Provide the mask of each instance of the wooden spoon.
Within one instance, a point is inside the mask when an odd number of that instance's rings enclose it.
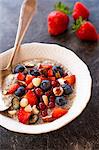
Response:
[[[37,7],[36,7],[37,5],[36,0],[24,0],[24,1],[21,8],[20,13],[18,28],[15,42],[14,47],[14,49],[12,53],[9,61],[7,66],[1,70],[0,71],[0,79],[1,83],[0,92],[2,88],[2,84],[4,77],[10,73],[12,68],[12,65],[14,58],[16,55],[20,47],[22,41],[29,26],[31,22],[32,18],[34,15]],[[0,111],[3,111],[9,108],[9,106],[6,106],[4,103],[4,102],[1,97],[1,93],[0,95]]]

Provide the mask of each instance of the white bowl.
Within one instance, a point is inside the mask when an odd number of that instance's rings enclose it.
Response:
[[[33,43],[32,43],[28,43],[30,44],[26,44],[22,45],[17,58],[15,58],[14,63],[15,64],[16,64],[22,61],[29,60],[35,58],[46,58],[51,59],[57,61],[67,67],[71,72],[71,73],[76,75],[76,95],[72,106],[68,112],[67,114],[56,120],[50,123],[35,125],[25,125],[21,123],[14,121],[14,120],[0,114],[0,125],[12,131],[23,133],[33,134],[37,134],[44,133],[59,129],[61,127],[67,124],[77,117],[79,115],[80,115],[86,106],[89,100],[91,92],[91,86],[92,82],[91,78],[90,73],[86,65],[75,53],[68,49],[54,44]],[[9,60],[13,48],[1,54],[0,55],[0,65],[1,63],[4,68],[7,64]]]

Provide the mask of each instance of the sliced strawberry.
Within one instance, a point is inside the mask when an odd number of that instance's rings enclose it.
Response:
[[[18,118],[19,122],[24,123],[22,124],[26,124],[29,120],[31,113],[29,112],[27,112],[23,109],[25,108],[20,108],[20,110],[18,112]]]
[[[62,116],[68,112],[68,110],[63,108],[54,108],[52,112],[52,117],[56,119]]]
[[[16,84],[11,85],[8,91],[7,92],[8,94],[12,94],[19,88],[19,84],[18,83],[14,83]]]
[[[41,68],[49,69],[53,67],[52,66],[51,64],[41,64]]]
[[[33,83],[31,82],[27,85],[26,89],[28,90],[33,88]]]
[[[53,75],[53,71],[54,70],[50,69],[48,71],[48,77],[52,77]]]
[[[25,79],[25,75],[23,73],[19,72],[17,76],[17,79],[23,81]]]
[[[28,85],[32,80],[34,78],[36,77],[28,74],[26,76],[26,81],[25,81]]]
[[[49,77],[49,80],[54,81],[57,79],[54,77]]]
[[[76,79],[75,75],[72,75],[64,77],[64,79],[68,84],[73,85],[75,83]]]
[[[36,105],[38,101],[36,95],[33,91],[29,90],[26,94],[26,96],[24,96],[28,99],[28,103],[32,106],[32,105]]]
[[[45,77],[46,76],[41,75],[37,77],[41,79],[41,81],[46,80],[48,79]]]

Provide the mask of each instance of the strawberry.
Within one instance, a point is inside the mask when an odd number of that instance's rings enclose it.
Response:
[[[28,74],[27,73],[25,82],[28,84],[32,81],[33,77],[34,78],[36,77]]]
[[[58,35],[64,32],[68,27],[69,21],[69,17],[66,15],[69,14],[69,10],[68,9],[65,5],[60,2],[56,4],[55,7],[55,11],[53,11],[50,13],[49,13],[47,21],[48,21],[48,30],[49,34],[54,35]]]
[[[32,105],[36,105],[38,101],[36,95],[33,91],[29,90],[26,94],[26,96],[24,96],[28,99],[28,103],[32,106]]]
[[[20,108],[20,110],[18,112],[18,119],[21,123],[26,124],[28,121],[30,117],[31,113],[29,112],[27,112],[23,109],[25,108]]]
[[[19,72],[17,76],[17,79],[23,81],[25,79],[25,75],[23,73]]]
[[[33,83],[31,82],[27,85],[26,89],[28,90],[33,88]]]
[[[95,27],[92,23],[88,21],[82,20],[82,17],[79,17],[79,19],[77,19],[75,24],[74,24],[72,28],[74,28],[72,29],[76,32],[76,36],[81,40],[86,41],[97,41],[98,39],[98,35]]]
[[[48,73],[48,77],[52,77],[53,76],[53,72],[52,69],[49,69],[47,75]]]
[[[69,85],[73,85],[75,83],[76,79],[75,75],[72,75],[64,77],[64,79]]]
[[[37,77],[41,79],[41,81],[46,80],[48,79],[45,77],[46,76],[41,75]]]
[[[41,64],[40,68],[43,68],[48,69],[52,68],[52,65],[50,64]]]
[[[11,85],[8,91],[7,90],[7,94],[12,94],[19,88],[19,84],[15,83],[16,84]]]
[[[55,81],[57,79],[53,76],[48,78],[50,81]]]
[[[59,108],[55,107],[52,112],[52,116],[55,120],[56,119],[62,116],[68,112],[68,110],[63,108]]]
[[[80,16],[84,19],[88,19],[89,15],[90,14],[88,9],[84,4],[80,2],[76,2],[74,6],[72,15],[74,19],[75,20],[79,18]]]

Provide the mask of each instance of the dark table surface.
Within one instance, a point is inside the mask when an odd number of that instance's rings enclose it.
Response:
[[[37,42],[56,43],[60,45],[64,46],[70,49],[76,53],[88,66],[91,72],[92,77],[93,81],[92,92],[91,98],[86,108],[80,116],[70,123],[62,128],[56,131],[50,133],[38,135],[29,135],[10,132],[2,127],[0,127],[0,149],[3,150],[99,150],[99,43],[95,42],[94,43],[88,42],[82,42],[77,39],[70,29],[73,20],[71,17],[71,22],[68,31],[61,35],[56,37],[52,37],[48,34],[47,29],[47,16],[50,11],[53,10],[53,4],[58,0],[38,0],[38,10],[25,37],[24,42],[32,42],[36,41]],[[0,0],[0,52],[5,51],[13,46],[17,29],[19,12],[22,0]],[[96,26],[98,33],[99,31],[99,0],[82,0],[88,7],[91,13],[89,20]],[[76,1],[76,0],[66,0],[62,1],[67,3],[71,8]]]

